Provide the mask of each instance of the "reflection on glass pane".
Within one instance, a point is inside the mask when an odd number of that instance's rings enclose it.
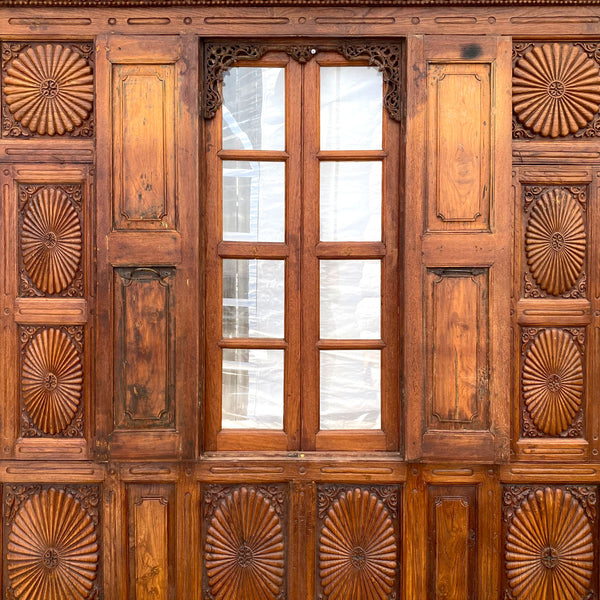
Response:
[[[320,164],[320,240],[325,241],[381,241],[382,167],[381,162],[331,162],[327,161]]]
[[[222,428],[246,428],[283,429],[284,350],[252,349],[223,349],[222,396]]]
[[[369,150],[382,148],[382,105],[383,83],[382,73],[374,67],[320,67],[321,85],[320,91],[321,127],[321,150]]]
[[[223,239],[237,241],[283,242],[285,227],[285,164],[280,162],[223,161]]]
[[[284,260],[235,259],[223,259],[223,337],[253,337],[284,338]]]
[[[381,265],[380,260],[321,260],[320,265],[320,337],[324,339],[380,339],[380,315],[381,299],[380,295]]]
[[[223,149],[266,150],[285,150],[285,69],[278,68],[234,67],[226,71],[223,77],[223,106],[222,111]]]
[[[343,429],[381,429],[380,372],[380,350],[332,350],[334,351],[320,351],[320,430]]]

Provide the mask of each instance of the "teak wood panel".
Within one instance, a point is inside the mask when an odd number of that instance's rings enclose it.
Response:
[[[599,259],[597,111],[578,129],[539,125],[515,102],[512,195],[508,181],[509,153],[510,34],[515,35],[513,90],[527,85],[519,71],[538,56],[576,56],[597,88],[594,30],[599,19],[593,7],[468,7],[226,7],[222,6],[113,9],[1,8],[0,15],[3,48],[1,170],[2,202],[0,316],[2,329],[0,435],[3,519],[1,591],[9,599],[32,591],[31,579],[16,566],[33,544],[42,598],[63,599],[48,589],[49,573],[66,580],[58,565],[75,566],[82,598],[216,598],[215,555],[205,542],[220,524],[205,512],[208,495],[218,511],[240,506],[285,507],[280,551],[277,527],[268,529],[276,567],[270,589],[296,600],[346,594],[341,574],[350,572],[360,584],[367,555],[360,543],[346,548],[327,519],[370,535],[387,553],[376,556],[378,589],[385,598],[589,598],[598,592],[597,460],[600,451],[598,281],[594,268]],[[198,35],[278,38],[301,34],[332,38],[406,36],[406,174],[400,185],[400,294],[405,323],[401,341],[406,416],[398,431],[401,455],[323,454],[262,455],[258,443],[253,454],[202,456],[199,400],[206,401],[199,353],[203,315],[202,195],[196,185],[209,144],[198,143]],[[28,51],[58,53],[81,67],[81,105],[62,126],[53,117],[26,121],[31,111],[11,112],[16,94],[4,82],[5,74]],[[80,366],[83,375],[74,428],[39,412],[32,403],[32,363],[55,347],[73,368],[77,398]],[[58,274],[49,278],[40,261],[31,259],[32,225],[47,205],[62,207],[71,252]],[[538,357],[545,353],[571,368],[575,403],[547,420],[533,391],[544,367]],[[433,379],[434,362],[444,374],[460,364],[459,417],[474,413],[473,383],[486,384],[478,364],[489,364],[488,409],[468,425],[441,429],[433,408],[449,411],[449,378]],[[560,205],[571,227],[549,235],[553,251],[570,248],[566,269],[547,268],[538,253],[545,215]],[[40,530],[64,531],[70,514],[87,538],[78,551],[68,555],[51,539],[40,545]],[[140,413],[122,388],[130,376],[160,392],[144,396]],[[256,561],[250,543],[225,546],[238,573]],[[136,273],[145,292],[119,289],[123,273]],[[234,597],[254,597],[248,580],[230,588]],[[558,371],[541,377],[551,393],[559,389]],[[342,553],[344,568],[329,571],[331,550]],[[377,515],[378,535],[364,525],[359,515]],[[34,88],[52,97],[57,91],[43,80]],[[546,39],[530,43],[528,36],[537,27]],[[448,335],[448,330],[462,324],[467,336]],[[577,570],[560,560],[564,554],[576,558]],[[115,88],[121,75],[136,85]],[[280,586],[278,576],[282,555],[286,569]],[[453,463],[419,465],[422,458]],[[541,522],[537,515],[544,511],[556,520]],[[44,377],[44,385],[56,390],[53,377]],[[61,242],[48,235],[45,249]],[[120,418],[128,408],[134,425]],[[154,462],[164,456],[187,461]],[[556,526],[568,514],[570,527]],[[132,368],[122,372],[123,355]],[[552,590],[541,596],[544,580]],[[545,543],[560,536],[559,546]],[[132,115],[128,101],[140,108]]]

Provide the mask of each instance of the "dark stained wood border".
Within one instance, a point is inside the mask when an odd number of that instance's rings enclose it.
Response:
[[[0,8],[7,7],[22,7],[26,8],[39,7],[98,7],[119,8],[158,7],[237,6],[269,7],[284,6],[310,6],[317,7],[321,6],[344,7],[352,6],[401,7],[423,6],[427,7],[488,6],[600,6],[600,0],[282,0],[130,0],[0,0]]]

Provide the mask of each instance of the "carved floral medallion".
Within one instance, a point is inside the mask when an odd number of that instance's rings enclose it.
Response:
[[[593,120],[600,106],[600,70],[598,64],[579,47],[571,44],[551,44],[535,45],[518,60],[513,70],[513,107],[518,120],[527,128],[544,137],[562,137],[575,133]]]
[[[340,600],[351,598],[358,600],[374,599],[383,600],[389,598],[394,586],[397,567],[397,546],[393,524],[388,510],[384,504],[374,493],[359,488],[342,493],[331,505],[322,524],[319,541],[319,574],[324,595],[329,600]]]
[[[209,523],[205,543],[205,565],[211,597],[217,600],[233,598],[243,598],[247,600],[278,600],[284,592],[284,540],[281,520],[270,500],[258,490],[242,487],[224,496],[217,506]]]
[[[554,188],[543,193],[533,206],[528,222],[525,235],[525,249],[527,262],[534,279],[541,289],[556,297],[571,289],[581,276],[584,264],[586,249],[586,233],[580,205],[566,189]]]
[[[46,434],[56,434],[64,431],[71,423],[78,412],[82,398],[83,382],[83,371],[80,354],[74,343],[61,329],[49,328],[37,332],[25,348],[22,364],[22,396],[25,409],[37,429]]]
[[[545,329],[534,340],[525,352],[523,364],[522,384],[525,407],[538,430],[550,436],[556,436],[567,430],[580,410],[582,404],[584,380],[583,375],[583,363],[579,349],[569,334],[559,329]]]
[[[20,243],[23,268],[33,284],[44,294],[58,294],[67,289],[73,282],[80,268],[82,253],[82,231],[79,215],[66,194],[58,188],[46,187],[34,195],[27,203],[24,210]]]
[[[38,44],[25,47],[8,65],[3,80],[4,100],[7,108],[15,122],[33,134],[54,136],[72,132],[89,118],[92,111],[94,96],[92,69],[89,62],[76,50],[66,45],[56,44]]]
[[[88,512],[74,496],[66,491],[50,488],[33,494],[18,507],[9,530],[6,559],[6,564],[12,597],[20,599],[71,600],[86,600],[93,595],[98,571],[99,548],[96,524]]]
[[[594,552],[592,528],[589,517],[576,497],[568,490],[548,487],[529,492],[514,511],[508,525],[505,549],[506,575],[514,600],[582,600],[589,597],[593,568]]]

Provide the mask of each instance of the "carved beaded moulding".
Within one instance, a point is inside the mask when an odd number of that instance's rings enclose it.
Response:
[[[93,44],[23,43],[10,42],[2,45],[3,64],[2,75],[2,85],[3,137],[55,136],[93,136],[93,104],[94,100]]]

